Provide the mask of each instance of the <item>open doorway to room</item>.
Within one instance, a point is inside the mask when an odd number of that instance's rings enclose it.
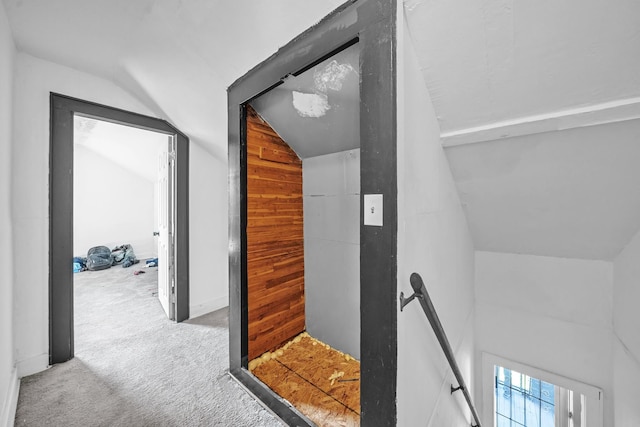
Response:
[[[133,271],[144,271],[135,260],[157,258],[158,271],[167,271],[155,288],[168,317],[179,322],[189,317],[188,232],[188,138],[165,121],[61,95],[51,94],[50,197],[50,283],[49,290],[50,312],[50,364],[68,361],[74,356],[74,279],[75,255],[94,247],[103,248],[92,252],[104,254],[91,259],[96,264],[130,264]],[[104,138],[118,126],[129,126],[129,132],[136,133],[141,154],[134,155],[136,150],[129,144],[119,147],[124,141],[113,138],[90,150],[80,131],[74,139],[74,129],[84,126],[85,133]],[[141,132],[153,133],[158,140],[152,147],[143,147]],[[142,163],[139,156],[151,157],[146,173]],[[155,182],[143,184],[145,174],[155,176]],[[144,212],[131,212],[142,204],[147,206]],[[118,163],[117,171],[107,167]],[[154,237],[155,229],[160,232],[160,236]],[[107,268],[97,271],[107,274]],[[159,190],[154,201],[155,187]],[[162,213],[154,205],[163,207]],[[118,268],[120,272],[130,270]]]
[[[75,326],[77,350],[99,341],[117,320],[122,319],[129,309],[141,312],[164,311],[169,319],[174,319],[174,303],[171,298],[172,278],[172,260],[167,258],[167,243],[172,234],[171,221],[174,208],[171,202],[175,197],[173,186],[167,184],[173,174],[166,172],[172,170],[171,136],[165,134],[76,115],[74,119],[74,207],[73,211],[74,295]],[[159,255],[164,259],[159,267]],[[137,304],[150,304],[148,308]]]

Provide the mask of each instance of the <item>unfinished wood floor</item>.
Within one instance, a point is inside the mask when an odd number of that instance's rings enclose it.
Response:
[[[279,349],[255,359],[249,364],[249,368],[258,378],[279,395],[288,401],[302,413],[320,427],[349,426],[360,426],[360,362],[303,333]]]

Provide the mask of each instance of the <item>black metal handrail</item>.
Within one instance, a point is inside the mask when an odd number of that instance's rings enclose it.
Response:
[[[458,390],[462,391],[472,414],[476,424],[471,427],[481,427],[480,420],[459,368],[444,330],[421,277],[418,273],[412,273],[410,277],[410,283],[415,293],[406,299],[403,292],[400,293],[400,307],[402,312],[404,307],[414,299],[418,298],[423,309],[443,350],[455,377],[458,383],[458,387],[454,388],[451,384],[451,394]]]

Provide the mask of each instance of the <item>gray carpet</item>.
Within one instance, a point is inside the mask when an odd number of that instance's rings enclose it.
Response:
[[[156,297],[157,268],[141,268],[142,263],[126,269],[119,266],[97,272],[75,273],[75,359],[22,379],[15,422],[16,426],[236,426],[283,426],[281,422],[246,393],[228,374],[228,326],[226,309],[178,324],[167,319]],[[135,270],[144,270],[145,274],[133,275]]]

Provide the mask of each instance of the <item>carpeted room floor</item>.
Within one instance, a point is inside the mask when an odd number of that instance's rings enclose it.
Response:
[[[226,308],[176,325],[167,319],[156,297],[157,285],[157,268],[143,268],[141,263],[129,268],[113,267],[105,271],[75,273],[75,358],[68,362],[56,365],[45,371],[22,379],[15,422],[16,426],[205,426],[259,427],[283,426],[282,422],[265,409],[228,376],[228,325]],[[133,275],[140,269],[145,274]]]

